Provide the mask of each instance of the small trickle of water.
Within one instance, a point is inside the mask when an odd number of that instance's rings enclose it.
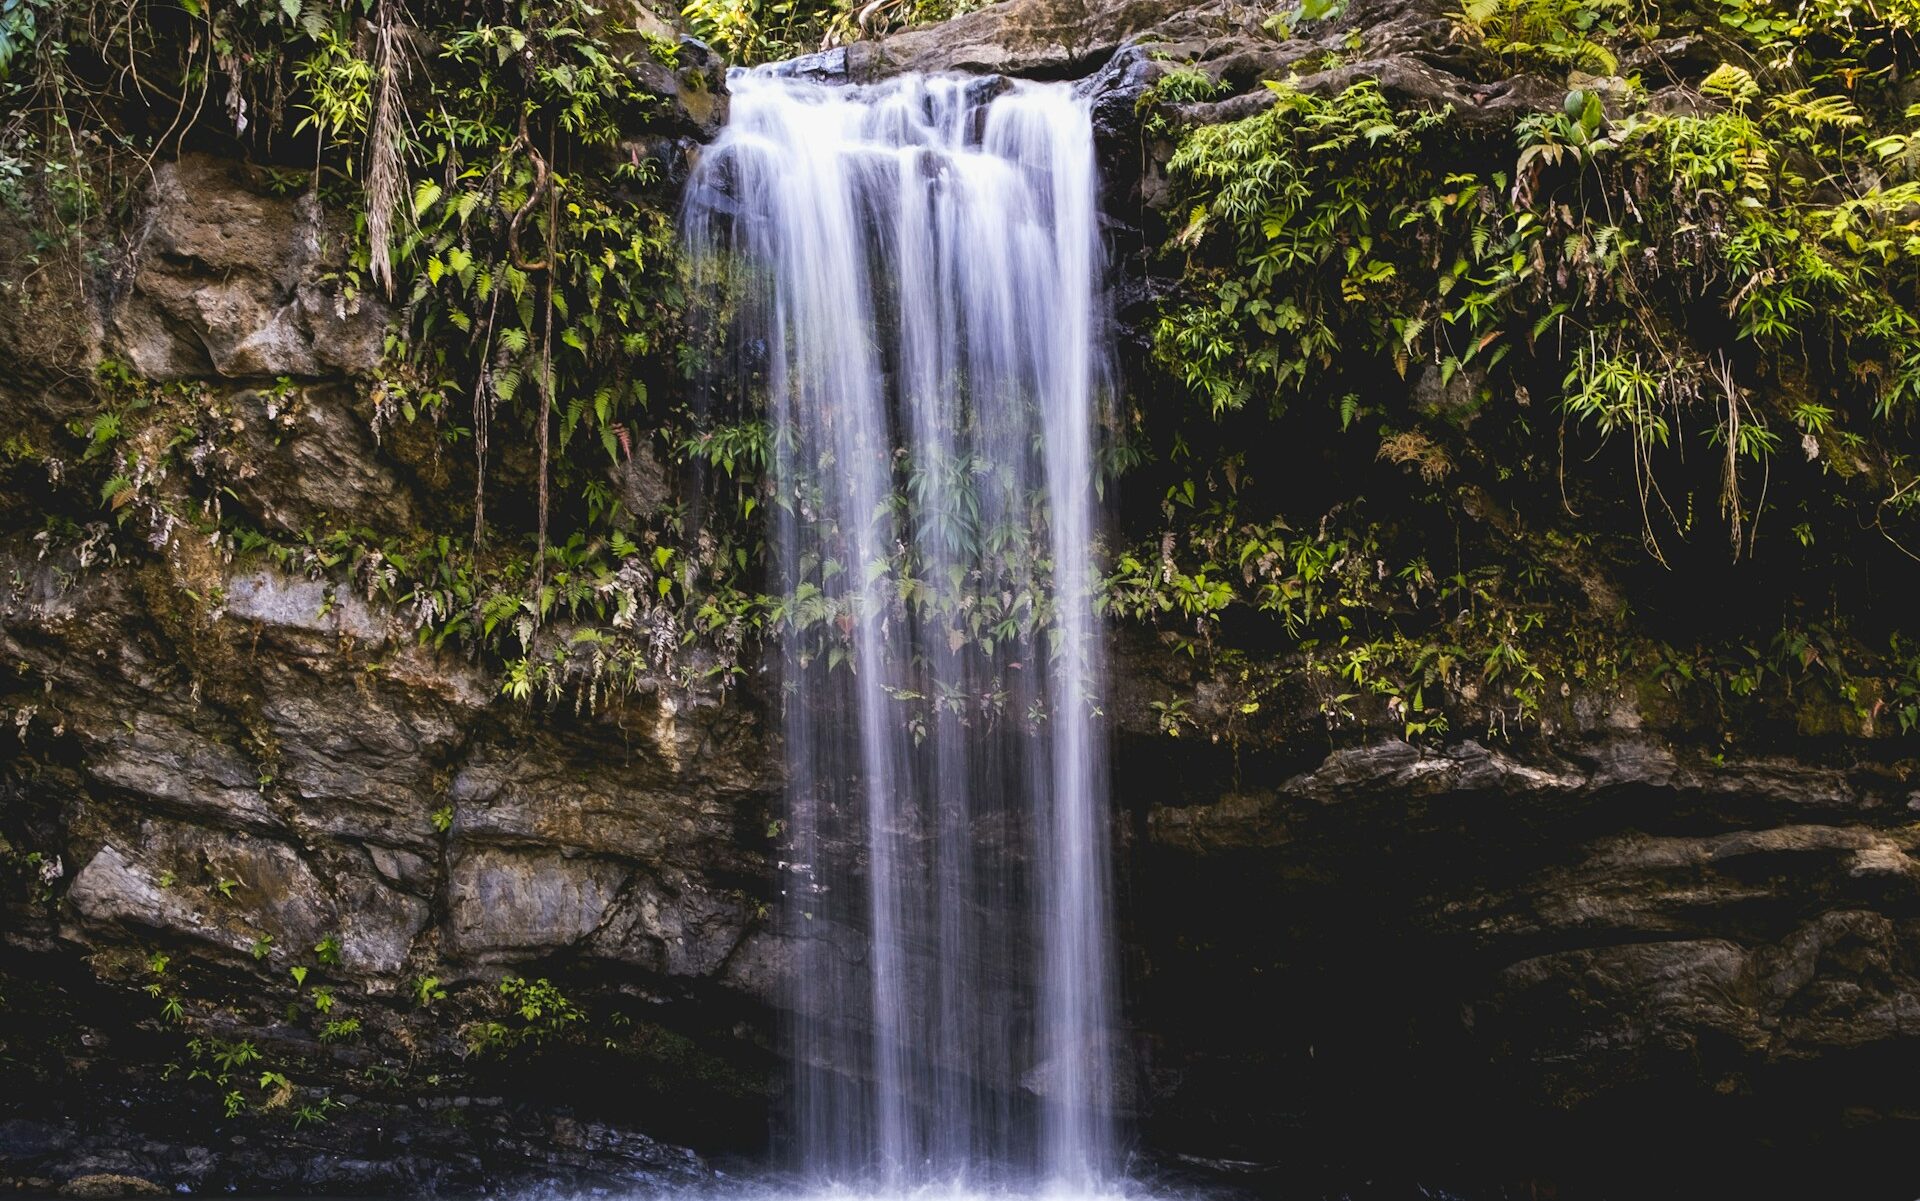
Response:
[[[757,71],[734,74],[731,124],[701,158],[689,191],[686,228],[698,260],[728,281],[734,392],[765,404],[773,445],[775,583],[784,600],[784,739],[789,788],[781,883],[791,961],[792,1145],[808,1177],[890,1189],[1019,1184],[1087,1196],[1114,1172],[1111,945],[1107,785],[1098,718],[1102,672],[1090,557],[1096,514],[1095,426],[1108,379],[1095,168],[1088,105],[1065,86],[954,78],[905,78],[869,88],[829,88]]]

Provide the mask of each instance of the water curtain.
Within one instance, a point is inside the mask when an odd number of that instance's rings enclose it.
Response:
[[[782,600],[782,708],[788,791],[780,864],[794,1072],[789,1131],[800,1165],[815,1178],[896,1187],[934,1183],[1095,1185],[1113,1171],[1114,1008],[1107,787],[1101,722],[1102,650],[1093,603],[1097,427],[1109,380],[1095,164],[1088,105],[1068,87],[965,78],[904,78],[873,87],[832,88],[764,72],[734,73],[730,125],[702,156],[690,185],[685,223],[698,260],[727,276],[732,385],[764,404],[772,441],[774,588]]]

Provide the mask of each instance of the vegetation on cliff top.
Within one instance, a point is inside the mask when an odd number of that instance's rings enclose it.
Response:
[[[1272,103],[1254,117],[1186,129],[1168,163],[1180,215],[1164,253],[1180,265],[1181,285],[1153,328],[1152,359],[1200,401],[1198,412],[1142,406],[1135,417],[1165,479],[1164,534],[1119,559],[1113,598],[1122,609],[1207,637],[1241,610],[1270,617],[1299,648],[1331,720],[1382,710],[1412,735],[1444,727],[1440,696],[1477,696],[1496,725],[1557,715],[1569,685],[1655,682],[1726,705],[1751,696],[1779,702],[1803,731],[1909,732],[1920,725],[1920,665],[1898,596],[1920,562],[1912,420],[1920,393],[1920,184],[1906,78],[1916,58],[1910,7],[1729,2],[1700,13],[1624,4],[1477,0],[1453,15],[1498,71],[1542,71],[1568,83],[1564,109],[1525,116],[1504,140],[1438,112],[1400,110],[1370,81],[1314,92],[1271,79]],[[1658,55],[1676,44],[1670,25],[1717,48],[1720,64],[1689,78]],[[1278,429],[1350,470],[1343,487],[1324,461],[1288,480],[1303,456],[1246,451]],[[1328,495],[1306,495],[1301,478],[1333,483]],[[1207,91],[1173,74],[1181,101]]]
[[[694,34],[723,52],[733,62],[744,65],[781,60],[906,28],[940,22],[982,6],[984,0],[737,0],[689,0],[681,12]]]
[[[729,520],[751,512],[751,481],[732,487],[732,434],[701,435],[688,399],[672,184],[664,178],[685,128],[717,103],[719,65],[661,35],[581,2],[404,7],[388,0],[340,6],[291,2],[274,6],[33,4],[9,9],[3,83],[10,117],[0,148],[0,201],[37,232],[16,263],[20,277],[62,270],[80,287],[96,264],[118,270],[112,235],[158,157],[237,141],[274,189],[310,191],[355,221],[331,282],[346,303],[376,297],[392,306],[385,359],[364,395],[363,414],[392,455],[433,488],[436,516],[425,529],[265,528],[222,504],[222,467],[237,469],[219,394],[198,383],[150,384],[111,362],[101,372],[102,411],[72,426],[79,446],[51,446],[47,431],[15,434],[9,458],[83,463],[72,485],[94,488],[118,524],[203,534],[226,556],[262,553],[409,608],[426,639],[478,644],[507,661],[505,688],[521,697],[570,673],[586,699],[655,663],[696,624],[724,645],[738,644],[749,602],[716,607],[755,545]],[[618,479],[637,458],[646,472],[698,460],[720,467],[697,538],[676,501],[642,514],[623,512]],[[545,643],[531,659],[536,630],[560,620],[589,626]],[[66,540],[98,547],[100,536],[75,523]],[[300,382],[274,384],[292,410]],[[658,25],[639,8],[627,20]]]
[[[1571,687],[1696,681],[1726,704],[1756,693],[1876,731],[1920,723],[1920,662],[1885,587],[1912,571],[1910,417],[1920,378],[1914,263],[1916,126],[1904,83],[1916,51],[1909,7],[1731,0],[1708,6],[1473,0],[1451,16],[1487,80],[1534,72],[1566,83],[1567,103],[1501,130],[1400,104],[1374,83],[1274,79],[1256,116],[1186,124],[1228,85],[1193,67],[1171,71],[1140,101],[1144,132],[1176,141],[1167,165],[1178,211],[1157,269],[1175,277],[1127,405],[1127,530],[1154,536],[1113,552],[1108,604],[1247,679],[1244,713],[1287,680],[1310,680],[1332,725],[1383,717],[1409,736],[1440,733],[1457,698],[1498,727],[1548,720]],[[155,385],[109,367],[98,414],[66,431],[13,433],[10,462],[68,461],[114,523],[195,530],[227,557],[259,554],[396,604],[430,641],[480,649],[513,697],[616,692],[698,642],[681,674],[728,673],[762,626],[803,612],[760,593],[767,433],[750,395],[693,399],[712,341],[684,323],[691,300],[672,229],[674,142],[717,71],[637,9],[604,11],[578,0],[466,4],[106,5],[15,0],[0,27],[8,121],[0,149],[0,198],[37,233],[19,270],[114,270],[111,238],[156,157],[205,146],[252,157],[272,187],[309,191],[355,219],[333,285],[393,305],[385,360],[363,394],[363,415],[434,500],[420,529],[270,528],[221,504],[222,397],[197,383]],[[942,16],[948,8],[695,2],[686,20],[740,62]],[[54,514],[60,540],[86,556],[109,553],[108,525],[78,509]],[[1350,18],[1306,4],[1268,22],[1282,40]],[[626,512],[634,474],[662,477],[648,512]],[[1296,71],[1339,69],[1339,51],[1302,60]]]

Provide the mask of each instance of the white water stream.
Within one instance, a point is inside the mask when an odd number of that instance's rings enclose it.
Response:
[[[1085,1194],[1113,1179],[1114,990],[1107,790],[1099,708],[1103,673],[1090,556],[1097,515],[1095,435],[1109,374],[1095,167],[1088,106],[1066,86],[913,76],[870,87],[830,88],[762,72],[734,73],[730,125],[701,158],[689,189],[686,226],[695,253],[731,272],[738,386],[763,398],[773,438],[775,586],[791,605],[783,646],[784,745],[790,786],[783,849],[784,932],[793,951],[790,1050],[796,1067],[786,1137],[805,1177],[861,1190],[1012,1188]]]

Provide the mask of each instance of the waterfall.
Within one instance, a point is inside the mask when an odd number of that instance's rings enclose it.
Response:
[[[734,74],[730,124],[694,168],[685,223],[696,261],[727,280],[731,386],[764,404],[772,443],[774,590],[781,599],[782,703],[788,794],[780,864],[794,1071],[788,1136],[802,1170],[818,1180],[882,1187],[1043,1183],[1083,1190],[1112,1175],[1115,1054],[1108,807],[1100,717],[1102,653],[1094,604],[1098,413],[1110,379],[1090,107],[1068,87],[989,79],[905,78],[869,87],[831,88],[760,71]]]

